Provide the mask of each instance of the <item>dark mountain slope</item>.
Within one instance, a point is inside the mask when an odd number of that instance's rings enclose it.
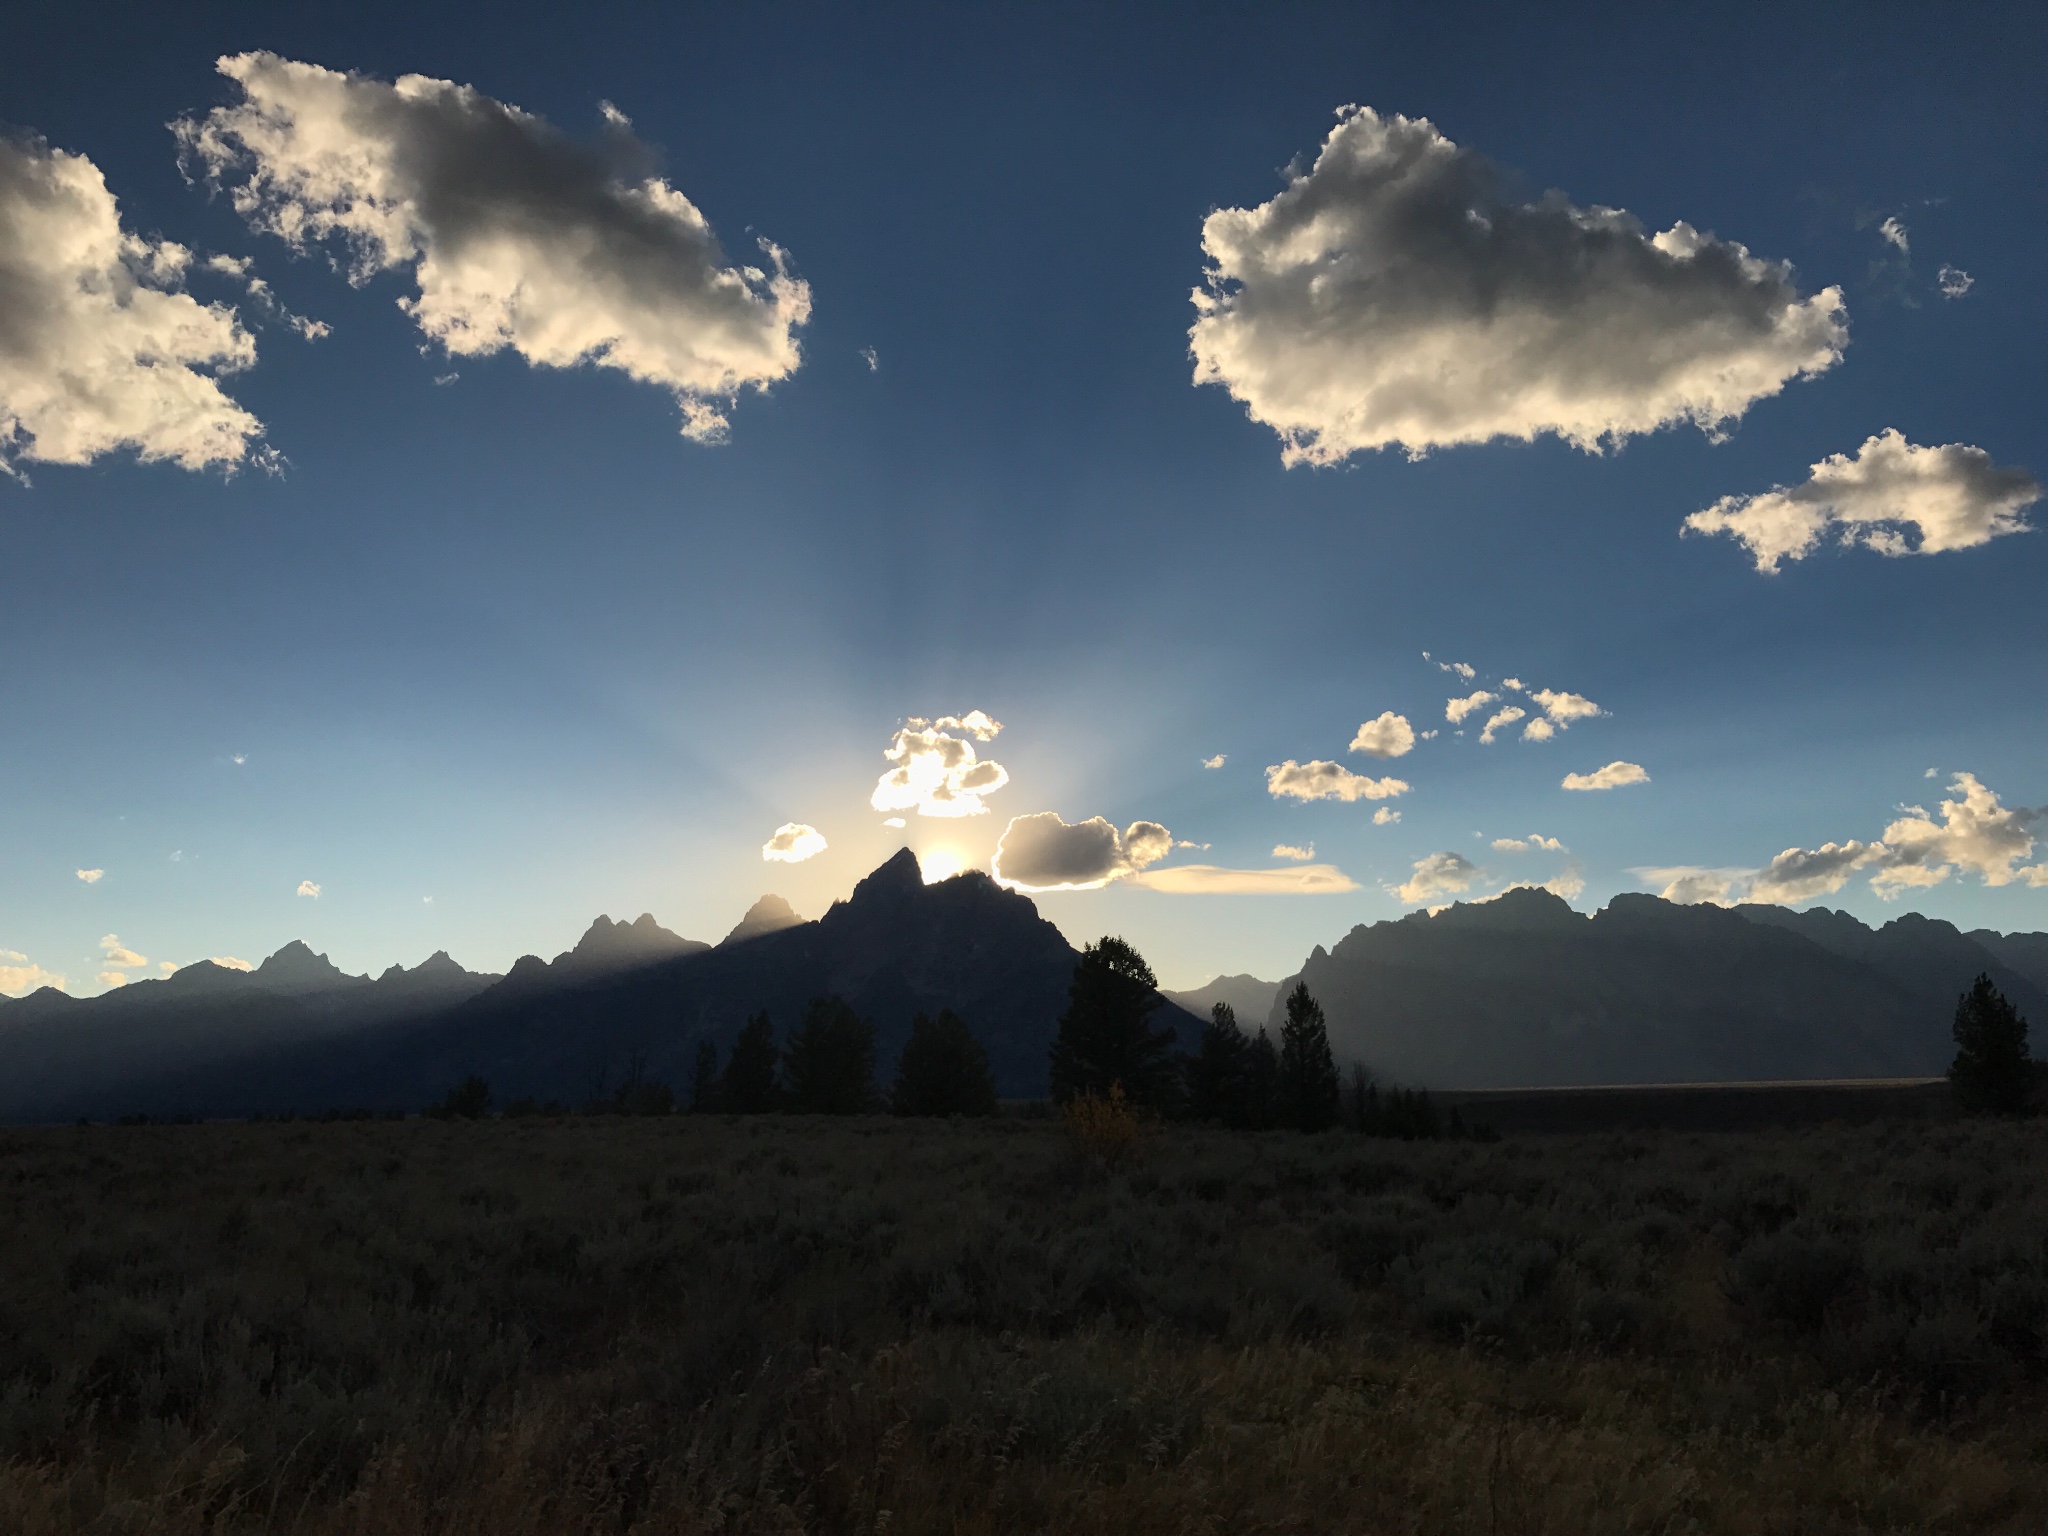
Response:
[[[1973,930],[1967,936],[2008,966],[2043,989],[2048,991],[2048,933],[2024,933],[2002,934],[1989,930]],[[2048,1054],[2048,1040],[2044,1040],[2036,1049]],[[2036,1019],[2036,1023],[2048,1030],[2048,1019]]]
[[[1947,925],[1914,916],[1886,926],[1868,945],[1834,922],[1817,921],[1825,946],[1792,924],[1708,906],[1678,906],[1650,896],[1624,895],[1590,918],[1548,893],[1523,888],[1489,901],[1355,929],[1330,952],[1314,951],[1300,973],[1328,1013],[1334,1047],[1394,1078],[1449,1088],[1933,1074],[1943,1070],[1952,1052],[1948,1029],[1954,997],[1979,970],[1988,970],[2023,1010],[2048,1005],[2041,990]]]
[[[1043,1093],[1049,1048],[1077,955],[1029,899],[974,871],[926,886],[913,853],[904,850],[859,883],[852,895],[819,918],[597,981],[569,981],[523,959],[501,984],[440,1019],[309,1053],[283,1075],[318,1085],[324,1102],[418,1105],[473,1071],[487,1077],[501,1102],[523,1096],[572,1102],[603,1095],[633,1069],[680,1087],[687,1079],[699,1040],[710,1039],[724,1052],[750,1013],[765,1009],[784,1038],[812,998],[836,993],[878,1026],[878,1062],[885,1078],[917,1012],[950,1007],[964,1018],[988,1050],[1000,1092],[1016,1097]],[[1197,1025],[1189,1015],[1164,1003],[1157,1018],[1192,1041]]]
[[[272,1058],[308,1043],[445,1011],[480,992],[499,978],[465,971],[442,951],[411,970],[394,966],[376,980],[344,973],[296,940],[252,972],[199,962],[158,980],[139,981],[96,998],[39,1002],[40,992],[0,1014],[0,1120],[60,1120],[135,1112],[177,1112],[214,1106],[213,1088],[231,1086],[250,1059]]]

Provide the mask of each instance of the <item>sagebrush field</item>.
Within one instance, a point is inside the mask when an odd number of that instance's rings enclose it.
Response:
[[[0,1530],[54,1532],[1223,1531],[1484,1533],[2029,1531],[2048,1521],[2048,1127],[2038,1122],[1933,1122],[1733,1134],[1527,1137],[1483,1144],[1158,1128],[1113,1169],[1081,1152],[1058,1121],[674,1117],[88,1127],[0,1135]]]

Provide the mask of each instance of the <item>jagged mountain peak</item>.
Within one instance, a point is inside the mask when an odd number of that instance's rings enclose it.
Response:
[[[368,977],[350,975],[333,964],[325,954],[315,952],[302,940],[292,940],[264,960],[252,974],[252,981],[268,990],[297,993],[331,990],[335,988],[367,983]]]
[[[801,924],[805,921],[780,895],[768,894],[758,899],[748,910],[741,920],[720,942],[720,947],[746,941]]]
[[[614,921],[602,913],[594,920],[572,950],[557,958],[555,965],[571,970],[616,970],[649,964],[709,947],[700,942],[688,939],[661,926],[648,912],[630,922]]]

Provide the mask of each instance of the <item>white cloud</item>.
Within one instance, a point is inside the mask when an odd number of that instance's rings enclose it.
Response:
[[[1816,849],[1787,849],[1775,857],[1766,868],[1751,877],[1744,891],[1744,900],[1764,903],[1791,904],[1838,891],[1854,871],[1884,859],[1887,851],[1881,846],[1852,841],[1840,844],[1829,842]]]
[[[1495,739],[1495,734],[1498,729],[1525,718],[1527,712],[1518,706],[1509,705],[1496,713],[1487,720],[1479,739],[1482,744],[1491,744]]]
[[[1478,867],[1453,850],[1431,854],[1414,863],[1412,877],[1401,886],[1389,888],[1404,903],[1413,905],[1435,902],[1438,898],[1466,891],[1482,874]]]
[[[2048,809],[2003,808],[1999,796],[1966,771],[1956,773],[1937,821],[1917,809],[1886,827],[1881,845],[1888,850],[1870,884],[1879,896],[1889,899],[1907,887],[1932,886],[1957,872],[1974,873],[1988,886],[2001,886],[2019,879],[2032,886],[2048,886],[2048,864],[2019,867],[2034,851],[2034,826],[2048,817]]]
[[[317,898],[321,895],[322,887],[311,880],[302,880],[296,891],[297,896]]]
[[[1557,732],[1557,728],[1547,718],[1537,717],[1529,722],[1524,728],[1521,734],[1524,741],[1542,741],[1551,739]]]
[[[217,69],[241,88],[242,101],[175,124],[185,153],[214,183],[228,186],[235,208],[252,225],[299,249],[338,236],[349,248],[354,283],[386,270],[410,270],[419,292],[400,304],[426,335],[457,357],[513,349],[535,366],[604,366],[669,390],[681,407],[686,437],[717,442],[727,431],[726,410],[743,388],[764,389],[799,366],[796,331],[811,314],[809,286],[788,273],[785,253],[763,239],[761,267],[729,264],[704,214],[649,168],[653,156],[610,105],[597,145],[574,144],[542,119],[450,81],[408,74],[391,83],[255,52],[219,59]]]
[[[1651,778],[1640,765],[1617,760],[1606,765],[1589,774],[1570,773],[1560,782],[1563,789],[1574,791],[1596,791],[1649,782]]]
[[[1134,821],[1120,836],[1113,824],[1100,816],[1068,825],[1056,812],[1045,812],[1013,817],[999,840],[992,866],[995,878],[1003,884],[1028,891],[1093,890],[1143,869],[1172,851],[1173,841],[1169,830],[1154,822]]]
[[[1315,856],[1313,843],[1304,846],[1278,844],[1272,850],[1272,856],[1300,862],[1312,861]]]
[[[178,968],[177,963],[166,960],[157,963],[157,969],[161,975],[167,977],[175,973]]]
[[[21,996],[45,986],[62,990],[66,985],[66,977],[29,962],[27,956],[19,952],[0,950],[0,994]]]
[[[877,350],[870,345],[859,349],[859,354],[866,363],[871,373],[878,371],[879,364]]]
[[[825,851],[828,845],[825,837],[814,828],[806,824],[786,823],[778,827],[761,849],[763,860],[771,862],[800,863]]]
[[[1398,810],[1383,806],[1375,811],[1372,820],[1374,825],[1388,825],[1400,822],[1403,814]]]
[[[907,826],[905,818],[898,816],[893,816],[885,819],[882,824],[886,827],[901,829]]]
[[[237,766],[242,766],[247,762],[246,754],[237,753],[232,755],[231,762]]]
[[[1217,754],[1202,760],[1201,766],[1206,770],[1213,770],[1220,769],[1226,764],[1226,754]]]
[[[240,958],[229,956],[215,956],[210,958],[212,964],[228,969],[244,972],[253,972],[256,968],[252,963]]]
[[[1476,669],[1469,664],[1461,662],[1436,662],[1439,670],[1457,675],[1465,681],[1470,682],[1476,675]],[[1425,659],[1429,659],[1429,653],[1424,652]]]
[[[1440,733],[1438,729],[1433,728],[1419,733],[1418,734],[1418,740],[1432,740],[1437,738]]]
[[[1582,695],[1545,689],[1531,691],[1529,696],[1543,709],[1548,721],[1560,729],[1567,728],[1574,721],[1596,717],[1603,713],[1600,707]]]
[[[1909,232],[1896,217],[1888,216],[1879,227],[1879,233],[1882,238],[1902,253],[1910,253]]]
[[[99,943],[103,953],[102,963],[110,967],[127,969],[138,968],[148,964],[146,957],[123,945],[115,934],[110,933],[103,936]]]
[[[127,447],[145,461],[171,461],[190,471],[266,458],[256,446],[264,430],[255,417],[224,393],[217,379],[253,365],[256,345],[230,305],[201,303],[180,290],[192,253],[173,242],[147,240],[122,229],[116,202],[94,162],[37,140],[0,137],[0,473],[20,476],[11,465],[22,460],[78,465]]]
[[[981,799],[1008,783],[1008,771],[993,760],[980,759],[967,734],[985,743],[1001,732],[1002,725],[976,709],[963,717],[945,716],[935,721],[913,716],[898,730],[884,756],[897,766],[880,776],[869,803],[877,811],[914,811],[921,816],[958,819],[988,812]]]
[[[1812,466],[1807,482],[1753,496],[1729,496],[1685,519],[1682,533],[1728,534],[1745,545],[1760,572],[1776,573],[1781,561],[1803,559],[1833,533],[1844,546],[1863,546],[1886,555],[1929,554],[1979,546],[1999,536],[2028,531],[2022,512],[2043,496],[2042,485],[2024,468],[1995,466],[1984,449],[1957,444],[1925,448],[1908,443],[1897,430],[1888,429],[1867,440],[1853,456],[1835,454]]]
[[[122,987],[128,983],[129,977],[121,971],[115,970],[104,970],[98,973],[97,980],[102,986],[111,989]]]
[[[1741,900],[1755,870],[1686,866],[1640,868],[1632,872],[1661,885],[1660,898],[1679,904],[1731,905]]]
[[[1507,677],[1502,680],[1502,686],[1513,691],[1525,691],[1523,682],[1519,678]]]
[[[1465,697],[1448,699],[1446,703],[1446,720],[1452,724],[1460,724],[1470,715],[1499,700],[1499,695],[1485,690],[1479,690]]]
[[[1567,851],[1559,839],[1538,834],[1532,834],[1527,839],[1507,838],[1495,838],[1490,845],[1496,852],[1521,852],[1536,851],[1563,852]]]
[[[2036,848],[2035,827],[2048,820],[2048,808],[2009,808],[1972,774],[1958,772],[1935,818],[1918,806],[1900,807],[1906,813],[1886,827],[1882,840],[1829,842],[1815,849],[1787,848],[1761,870],[1681,868],[1637,870],[1646,877],[1670,881],[1663,893],[1667,900],[1686,901],[1795,903],[1838,892],[1857,871],[1871,870],[1870,888],[1882,899],[1893,899],[1905,889],[1937,885],[1957,874],[1974,874],[1988,887],[2019,883],[2048,888],[2048,863],[2025,864]]]
[[[98,883],[104,876],[104,869],[80,869],[75,872],[79,880],[90,885]]]
[[[1383,759],[1404,756],[1413,749],[1416,737],[1410,722],[1403,716],[1387,710],[1374,720],[1361,724],[1349,747],[1349,751]]]
[[[1960,298],[1968,293],[1974,285],[1974,280],[1968,272],[1945,263],[1939,270],[1937,278],[1939,290],[1946,299]]]
[[[1204,865],[1191,865],[1148,872],[1136,877],[1133,883],[1162,893],[1180,895],[1317,895],[1340,894],[1358,889],[1357,883],[1330,864],[1312,864],[1272,869],[1235,869]]]
[[[1221,208],[1205,219],[1202,242],[1210,263],[1191,334],[1196,383],[1219,383],[1281,437],[1285,463],[1332,464],[1355,452],[1398,445],[1414,455],[1435,447],[1552,433],[1588,450],[1684,420],[1713,432],[1795,377],[1832,367],[1848,340],[1839,288],[1801,299],[1788,268],[1680,222],[1654,236],[1622,209],[1577,206],[1555,191],[1530,204],[1510,201],[1504,175],[1480,155],[1450,142],[1428,121],[1347,106],[1310,170],[1291,172],[1285,190],[1256,209]]]
[[[1268,766],[1266,772],[1269,794],[1275,798],[1291,798],[1306,801],[1332,799],[1348,802],[1389,799],[1407,792],[1411,785],[1392,777],[1375,779],[1353,773],[1334,762],[1315,760],[1302,764],[1290,759],[1280,765]]]
[[[1518,889],[1534,889],[1546,891],[1568,901],[1574,900],[1584,892],[1585,884],[1583,876],[1577,865],[1573,865],[1560,874],[1542,882],[1528,881],[1515,882],[1505,886],[1499,894]]]

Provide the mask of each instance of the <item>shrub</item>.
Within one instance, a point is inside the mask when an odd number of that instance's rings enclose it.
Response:
[[[439,1103],[427,1112],[439,1118],[454,1118],[477,1119],[487,1115],[493,1102],[488,1082],[480,1076],[472,1074],[450,1090]]]
[[[1126,1099],[1120,1082],[1112,1082],[1106,1095],[1083,1092],[1068,1099],[1062,1110],[1063,1121],[1073,1142],[1082,1153],[1112,1168],[1121,1166],[1137,1153],[1141,1127],[1135,1107]]]

